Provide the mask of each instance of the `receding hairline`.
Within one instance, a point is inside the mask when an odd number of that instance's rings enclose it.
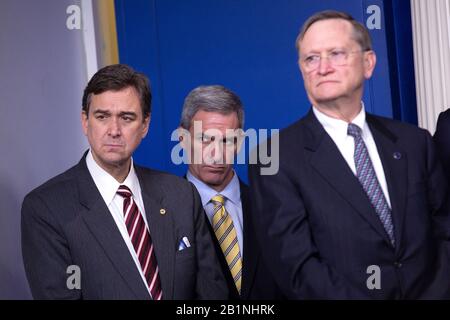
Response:
[[[362,50],[372,50],[372,46],[370,37],[367,33],[367,39],[363,39],[359,39],[360,32],[361,27],[364,28],[364,26],[358,26],[359,22],[350,16],[347,17],[343,16],[342,17],[338,16],[332,16],[328,17],[323,17],[314,21],[310,23],[307,21],[302,27],[296,39],[295,45],[298,53],[300,49],[300,44],[304,39],[307,33],[313,25],[320,22],[336,20],[337,21],[342,21],[347,22],[347,24],[350,28],[351,32],[350,36],[352,40],[353,40],[360,46]],[[366,42],[367,48],[360,42]],[[364,38],[366,35],[362,34]]]
[[[301,32],[298,36],[296,40],[296,43],[298,50],[300,46],[300,42],[304,39],[309,30],[315,25],[322,22],[336,21],[340,21],[345,22],[351,29],[352,33],[352,37],[353,39],[353,34],[355,31],[354,27],[351,22],[343,18],[337,17],[329,17],[331,18],[326,18],[315,21],[310,24],[303,30],[301,30]]]

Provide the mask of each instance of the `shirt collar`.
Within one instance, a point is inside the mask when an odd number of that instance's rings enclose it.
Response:
[[[118,181],[102,168],[101,168],[93,158],[91,150],[90,149],[86,157],[86,163],[89,171],[102,197],[107,205],[109,206],[113,200],[120,185],[126,185],[132,192],[135,197],[140,190],[139,183],[134,167],[133,160],[131,157],[131,164],[129,173],[123,183],[119,183]]]
[[[313,105],[313,111],[315,115],[318,120],[327,131],[331,131],[339,137],[343,139],[347,137],[347,133],[348,123],[344,120],[333,118],[327,115],[320,111],[315,107]],[[366,123],[366,116],[364,103],[361,100],[361,109],[357,116],[353,119],[352,123],[359,127],[363,130],[363,134],[367,130]]]
[[[213,196],[220,194],[233,203],[237,205],[240,203],[240,186],[238,177],[235,171],[233,169],[233,177],[226,187],[219,193],[215,190],[196,177],[189,171],[187,172],[186,176],[187,180],[193,183],[197,189],[201,197],[203,208],[207,205]]]

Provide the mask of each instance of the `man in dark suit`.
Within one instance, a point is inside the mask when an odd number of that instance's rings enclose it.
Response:
[[[133,165],[132,154],[149,130],[151,95],[147,77],[125,65],[112,65],[101,69],[90,80],[84,92],[82,106],[82,127],[91,147],[76,166],[46,182],[25,197],[22,208],[22,243],[24,264],[33,297],[39,299],[222,299],[227,297],[226,285],[217,260],[198,193],[195,188],[183,179],[167,174]]]
[[[432,139],[428,132],[411,125],[368,114],[362,102],[364,80],[371,77],[376,61],[369,35],[364,26],[345,13],[326,11],[314,15],[305,22],[297,39],[299,65],[312,109],[305,117],[282,131],[270,140],[271,146],[279,142],[279,171],[274,175],[261,175],[262,165],[251,165],[249,171],[251,196],[255,211],[254,220],[260,241],[265,244],[263,255],[283,292],[291,299],[389,299],[448,298],[450,285],[446,248],[449,239],[447,191],[440,164],[437,160]]]
[[[223,86],[214,85],[197,87],[189,93],[184,102],[180,125],[180,139],[189,159],[189,168],[186,178],[195,185],[200,194],[202,202],[210,224],[210,229],[223,272],[227,281],[231,299],[276,299],[281,298],[270,274],[260,258],[260,249],[256,241],[254,229],[249,217],[251,211],[250,206],[248,186],[240,180],[233,169],[234,159],[241,143],[243,138],[243,132],[244,112],[241,101],[237,95]]]
[[[450,108],[448,110],[441,112],[438,118],[437,124],[436,131],[433,137],[434,141],[436,145],[437,153],[442,163],[444,172],[446,176],[448,185],[450,185]]]

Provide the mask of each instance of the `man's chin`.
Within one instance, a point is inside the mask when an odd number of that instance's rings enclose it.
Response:
[[[214,173],[210,172],[201,177],[203,181],[209,185],[214,186],[218,186],[222,184],[225,179],[225,175],[222,171],[222,173]]]
[[[110,153],[109,155],[103,158],[103,162],[109,166],[116,167],[120,167],[127,164],[128,161],[129,160],[124,157],[116,154],[111,155]]]

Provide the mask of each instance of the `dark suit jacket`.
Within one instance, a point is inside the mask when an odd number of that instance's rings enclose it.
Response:
[[[392,247],[383,226],[363,189],[333,141],[311,111],[307,116],[279,133],[279,173],[271,176],[259,176],[261,165],[251,165],[249,171],[251,197],[258,215],[254,215],[257,234],[266,245],[264,257],[269,263],[277,282],[288,297],[294,299],[313,299],[317,298],[334,299],[359,298],[394,299],[401,298],[449,298],[450,283],[446,247],[449,237],[447,189],[441,166],[436,157],[431,137],[428,132],[414,126],[367,114],[367,120],[375,141],[385,172],[392,208],[396,247]],[[380,267],[380,289],[369,289],[366,282],[373,283],[369,277],[374,274],[369,267],[374,265]]]
[[[241,285],[241,296],[237,290],[234,281],[212,226],[209,223],[209,229],[215,245],[216,253],[218,257],[228,286],[229,294],[229,299],[233,300],[244,299],[258,300],[277,299],[282,299],[283,297],[280,290],[274,281],[273,277],[262,260],[260,254],[261,249],[257,242],[255,231],[250,218],[250,214],[251,210],[250,206],[249,189],[247,185],[240,181],[240,187],[243,217],[243,239],[244,245],[243,265]]]
[[[123,239],[87,168],[84,156],[77,165],[39,187],[25,197],[22,208],[22,244],[24,264],[33,297],[39,299],[150,299],[149,294]],[[140,183],[149,229],[157,259],[164,299],[225,299],[228,294],[222,273],[212,245],[204,213],[198,193],[192,185],[180,178],[167,174],[136,166],[136,172]],[[66,272],[69,265],[78,265],[81,271],[81,290],[69,290],[65,284],[69,276]],[[179,242],[184,236],[188,237],[191,247],[178,252]],[[161,207],[167,211],[164,215],[160,214]]]
[[[438,155],[441,160],[448,184],[450,185],[450,109],[449,109],[439,114],[436,131],[433,138],[436,145]]]

